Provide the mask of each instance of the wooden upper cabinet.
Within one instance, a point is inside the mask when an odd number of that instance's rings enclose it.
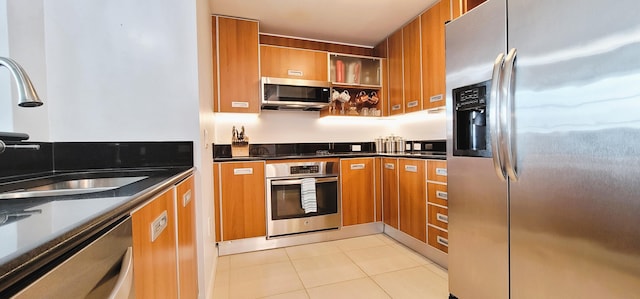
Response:
[[[374,222],[375,218],[374,195],[375,189],[374,178],[374,158],[364,158],[360,159],[341,159],[341,175],[340,179],[341,183],[342,217],[344,226]]]
[[[254,237],[266,236],[266,215],[264,162],[240,162],[218,163],[213,166],[220,168],[213,172],[219,174],[215,179],[220,183],[216,184],[219,188],[216,192],[220,192],[217,198],[219,202],[215,204],[220,208],[220,213],[216,215],[218,218],[221,233],[220,240],[224,241]]]
[[[175,221],[174,190],[170,189],[157,197],[143,207],[132,214],[133,250],[134,280],[136,298],[178,298]]]
[[[197,247],[196,246],[195,200],[194,177],[192,176],[176,185],[176,196],[177,218],[178,258],[179,286],[180,298],[198,298]]]
[[[403,35],[402,28],[388,37],[387,44],[388,42],[387,54],[388,56],[387,61],[389,78],[388,76],[389,106],[389,115],[395,115],[404,113],[404,106],[403,101],[404,97],[403,86]]]
[[[328,53],[319,51],[289,48],[283,47],[260,45],[260,55],[261,77],[289,78],[323,81],[329,81],[327,68],[328,62]]]
[[[399,159],[399,210],[400,230],[413,237],[426,243],[427,213],[426,209],[427,205],[426,198],[426,193],[425,160]]]
[[[445,106],[446,75],[445,72],[445,22],[450,20],[450,8],[449,1],[443,0],[433,6],[421,15],[422,37],[422,54],[423,84],[423,109],[429,109]]]
[[[214,69],[216,81],[213,88],[217,87],[214,105],[214,112],[241,112],[258,113],[260,109],[260,88],[258,30],[258,22],[254,21],[237,19],[218,16],[214,16],[213,34],[214,44],[214,65],[218,69]]]
[[[465,12],[466,0],[450,0],[451,2],[451,11],[452,13],[451,18],[452,20],[457,18],[461,16]]]
[[[422,103],[421,54],[421,21],[419,17],[402,28],[403,50],[403,70],[404,76],[403,80],[404,92],[404,98],[405,112],[412,112],[422,110]]]

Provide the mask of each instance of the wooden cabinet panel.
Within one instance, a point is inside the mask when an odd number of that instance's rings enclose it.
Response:
[[[387,51],[388,57],[388,72],[389,76],[388,80],[389,102],[389,115],[395,115],[404,113],[404,109],[403,98],[404,100],[403,85],[403,37],[402,28],[388,37],[388,47]]]
[[[195,200],[194,177],[192,176],[176,185],[176,192],[177,220],[178,256],[179,288],[180,298],[198,298],[198,293],[197,252],[196,243],[195,206]]]
[[[428,183],[427,185],[428,197],[428,202],[444,206],[448,206],[447,195],[447,185],[438,184],[434,183]]]
[[[429,226],[428,231],[429,236],[428,243],[429,245],[438,249],[446,253],[448,253],[448,233],[439,229]]]
[[[440,182],[447,183],[447,166],[446,161],[442,160],[427,160],[428,169],[427,176],[427,180]]]
[[[451,18],[452,20],[457,18],[461,16],[464,12],[465,10],[464,8],[466,4],[466,0],[451,0],[451,9],[452,13]]]
[[[439,227],[446,230],[448,229],[448,209],[433,205],[428,205],[428,223]]]
[[[362,159],[341,159],[341,175],[340,179],[341,183],[342,217],[344,226],[374,222],[374,158],[364,158]]]
[[[382,197],[382,158],[375,158],[375,168],[374,166],[375,174],[375,209],[376,213],[375,220],[377,222],[382,221],[383,210]]]
[[[399,198],[400,230],[417,239],[426,242],[426,225],[427,227],[425,180],[425,160],[399,159]]]
[[[383,188],[382,192],[383,200],[383,219],[384,223],[398,229],[399,225],[398,210],[399,206],[398,197],[398,160],[391,158],[384,158],[382,161],[382,166]]]
[[[404,105],[406,113],[422,110],[422,80],[421,75],[422,71],[421,54],[421,30],[420,19],[419,17],[414,20],[402,28],[403,54],[403,71],[404,75],[403,79],[404,97]]]
[[[221,212],[221,218],[218,223],[221,227],[221,241],[238,239],[262,236],[266,236],[266,222],[265,185],[264,162],[232,162],[219,164],[220,191],[218,204]]]
[[[260,112],[259,77],[259,68],[258,22],[222,17],[217,17],[217,39],[216,43],[218,53],[217,62],[217,80],[218,94],[217,112],[247,112],[256,113]]]
[[[423,109],[429,109],[445,106],[445,86],[446,82],[445,67],[445,22],[450,19],[450,10],[449,1],[442,0],[421,15],[422,37],[422,44],[423,96]]]
[[[174,191],[171,189],[158,196],[139,210],[135,211],[132,215],[134,282],[136,298],[174,298],[178,296],[177,273],[176,245],[175,224]],[[164,226],[163,230],[155,229],[158,233],[154,241],[152,238],[152,227],[158,228]]]
[[[323,81],[329,81],[327,68],[328,60],[328,53],[326,52],[289,48],[260,45],[260,55],[261,77],[289,78]]]
[[[220,111],[219,105],[218,94],[218,63],[217,30],[217,17],[212,15],[212,66],[213,74],[212,78],[213,82],[212,81],[213,95],[213,102],[214,112]]]
[[[214,211],[213,211],[215,227],[214,232],[215,230],[215,238],[216,242],[221,242],[221,223],[220,221],[222,217],[222,210],[220,205],[221,199],[221,190],[220,186],[221,186],[220,168],[220,163],[213,163],[213,182],[214,204]]]

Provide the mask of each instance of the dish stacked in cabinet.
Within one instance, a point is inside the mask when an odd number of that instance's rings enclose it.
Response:
[[[429,245],[445,253],[448,253],[448,212],[447,189],[447,170],[446,161],[427,160],[427,195],[428,217],[427,233]]]

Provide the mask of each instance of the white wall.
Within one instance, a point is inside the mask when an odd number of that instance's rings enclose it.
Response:
[[[134,1],[122,0],[100,1],[70,0],[47,1],[41,0],[12,1],[8,4],[10,48],[20,50],[20,62],[27,70],[45,104],[44,117],[23,108],[13,112],[14,119],[41,126],[27,132],[40,140],[57,142],[66,141],[193,141],[195,149],[197,226],[200,298],[204,298],[207,292],[208,282],[212,280],[216,253],[209,223],[213,223],[212,191],[212,134],[205,136],[204,131],[213,132],[213,117],[211,99],[210,12],[207,0],[185,1]]]
[[[28,74],[38,93],[45,103],[44,106],[33,108],[22,108],[17,106],[17,95],[15,91],[15,82],[11,81],[12,94],[9,101],[3,99],[4,103],[10,102],[10,110],[3,110],[0,116],[10,118],[6,114],[11,114],[10,126],[5,125],[7,131],[28,133],[33,141],[49,141],[49,122],[48,109],[50,104],[47,100],[47,86],[44,32],[44,19],[43,0],[25,0],[23,1],[6,1],[7,17],[0,22],[6,22],[8,31],[8,43],[9,49],[7,55],[18,62]],[[6,83],[7,79],[0,79]]]
[[[55,141],[162,140],[192,140],[198,137],[198,86],[195,2],[185,1],[157,1],[153,2],[120,0],[103,1],[65,0],[61,1],[45,1],[47,68],[51,139]]]
[[[196,4],[198,65],[199,91],[199,126],[200,154],[196,158],[198,175],[197,180],[201,191],[197,205],[197,222],[201,224],[198,227],[198,257],[200,284],[200,298],[213,298],[214,275],[217,263],[217,250],[215,246],[215,220],[213,202],[213,156],[212,147],[214,131],[214,126],[212,78],[212,49],[211,18],[208,0],[197,0]]]
[[[0,131],[8,132],[13,130],[13,118],[12,107],[13,105],[11,89],[10,73],[6,68],[2,67],[0,70]],[[0,56],[9,57],[8,19],[7,14],[7,0],[0,0]]]
[[[390,118],[344,117],[319,118],[318,112],[288,111],[263,111],[258,115],[244,115],[220,113],[216,114],[216,144],[229,144],[231,140],[231,130],[233,126],[245,126],[246,133],[250,138],[250,143],[285,143],[308,142],[365,142],[372,141],[377,137],[391,134],[398,135],[410,140],[430,140],[445,139],[445,120],[444,113],[430,114],[423,112]]]

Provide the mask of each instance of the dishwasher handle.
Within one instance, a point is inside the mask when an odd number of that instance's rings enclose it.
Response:
[[[116,284],[108,298],[111,299],[124,299],[135,298],[133,290],[134,290],[133,283],[133,260],[132,247],[129,247],[125,253],[123,258],[119,275]]]

